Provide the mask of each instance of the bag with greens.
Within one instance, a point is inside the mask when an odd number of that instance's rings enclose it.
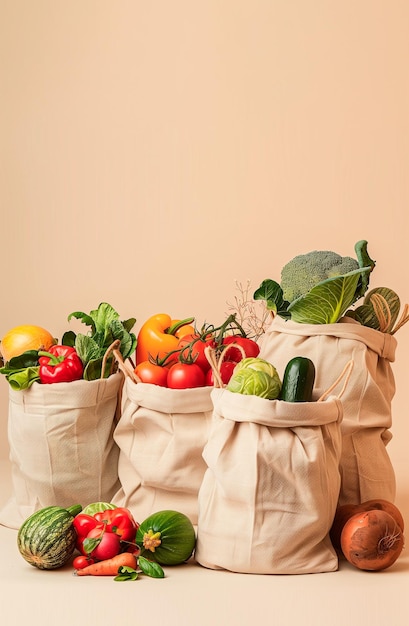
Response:
[[[243,573],[266,574],[301,574],[336,571],[338,559],[329,537],[329,533],[336,509],[340,485],[339,464],[341,449],[340,423],[342,419],[342,402],[335,396],[313,402],[292,402],[232,392],[225,388],[214,388],[212,392],[213,412],[211,429],[203,454],[207,467],[198,495],[199,509],[195,558],[200,565],[213,569],[222,569]]]
[[[118,474],[121,487],[111,500],[115,505],[128,507],[137,519],[142,519],[148,516],[154,511],[168,509],[177,510],[189,517],[193,524],[197,524],[197,495],[206,467],[202,454],[207,438],[212,412],[211,387],[202,387],[187,389],[172,389],[136,381],[129,371],[124,383],[120,418],[114,432],[114,439],[119,448]]]
[[[85,506],[88,502],[109,501],[119,488],[118,469],[119,450],[113,439],[113,433],[118,416],[123,379],[123,374],[115,369],[113,349],[120,350],[125,357],[134,350],[136,338],[130,331],[135,319],[120,322],[117,312],[108,303],[102,303],[96,310],[86,314],[77,312],[72,315],[91,328],[88,335],[67,332],[61,342],[75,347],[84,367],[83,379],[67,382],[43,383],[23,368],[9,379],[8,438],[10,451],[12,495],[0,512],[0,524],[18,529],[25,519],[37,510],[55,504],[65,507],[79,503]]]
[[[29,389],[20,391],[9,389],[9,407],[8,434],[11,467],[12,495],[0,512],[0,523],[11,528],[19,528],[26,518],[39,509],[56,504],[65,507],[79,503],[85,506],[88,502],[109,501],[119,487],[117,467],[119,451],[113,439],[118,397],[123,378],[122,373],[116,373],[108,378],[91,381],[80,380],[66,383],[44,384],[34,383]]]
[[[392,413],[391,404],[396,389],[391,364],[394,360],[397,343],[394,336],[361,325],[349,317],[344,317],[336,324],[311,324],[299,323],[276,316],[260,340],[260,356],[266,359],[273,359],[280,369],[290,358],[300,355],[314,360],[317,374],[315,384],[318,394],[327,388],[340,364],[352,357],[354,365],[347,389],[342,399],[344,417],[341,425],[342,441],[342,451],[340,463],[341,477],[340,504],[357,503],[377,498],[394,501],[396,490],[394,469],[386,448],[391,438]]]

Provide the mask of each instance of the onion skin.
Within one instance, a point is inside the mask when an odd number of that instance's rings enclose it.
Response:
[[[348,519],[357,513],[361,513],[372,510],[382,510],[387,512],[393,517],[400,528],[404,532],[404,519],[399,509],[392,502],[382,499],[373,499],[360,503],[362,504],[345,504],[338,507],[336,511],[332,526],[330,530],[330,539],[335,549],[339,551],[341,548],[340,541],[342,530]]]
[[[341,534],[344,526],[348,519],[357,513],[360,512],[359,505],[351,504],[344,504],[337,508],[332,526],[330,530],[330,538],[333,545],[336,550],[341,550]]]
[[[41,327],[33,325],[21,325],[13,328],[5,334],[0,343],[0,351],[5,363],[12,358],[20,355],[29,350],[48,350],[56,341],[48,331]]]
[[[374,571],[384,570],[394,564],[402,552],[404,545],[404,538],[402,530],[391,515],[385,511],[376,509],[355,514],[345,523],[341,535],[341,548],[346,559],[353,565],[361,570]]]
[[[399,509],[391,502],[386,500],[380,499],[374,499],[372,500],[366,501],[359,505],[361,511],[365,511],[374,510],[376,509],[385,511],[391,515],[395,520],[398,525],[403,532],[405,529],[404,520],[402,515]]]

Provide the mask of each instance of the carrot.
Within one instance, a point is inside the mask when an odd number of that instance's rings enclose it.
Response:
[[[112,558],[97,562],[77,571],[76,569],[76,575],[81,576],[91,575],[98,576],[117,576],[119,568],[123,566],[135,569],[137,564],[137,557],[133,554],[129,552],[125,552],[119,554]]]

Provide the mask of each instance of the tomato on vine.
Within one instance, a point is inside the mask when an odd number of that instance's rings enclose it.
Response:
[[[138,364],[134,370],[134,372],[141,382],[145,383],[154,384],[159,386],[166,387],[167,385],[168,368],[157,363],[147,360],[149,361],[144,361]]]
[[[205,374],[201,367],[194,362],[189,363],[179,361],[170,367],[167,378],[167,387],[174,389],[182,389],[200,387],[205,386]]]
[[[181,350],[181,356],[183,360],[191,360],[196,364],[200,366],[205,373],[210,369],[210,365],[204,351],[206,347],[214,345],[214,341],[212,333],[207,333],[203,335],[196,333],[192,333],[182,337],[179,341],[178,346]]]

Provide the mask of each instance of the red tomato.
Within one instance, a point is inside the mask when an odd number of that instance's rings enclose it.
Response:
[[[223,384],[227,384],[232,376],[233,371],[237,364],[237,362],[227,360],[229,361],[223,361],[220,366],[220,374]],[[213,371],[211,368],[206,375],[206,386],[214,386],[214,378]]]
[[[182,358],[186,360],[193,359],[194,363],[200,366],[205,373],[210,369],[210,365],[204,352],[205,348],[213,344],[213,340],[212,335],[209,335],[207,339],[201,339],[200,335],[192,334],[183,336],[179,341],[178,347],[182,349],[181,352]]]
[[[119,536],[115,533],[105,531],[101,533],[101,529],[95,528],[89,532],[86,539],[97,539],[101,536],[101,540],[95,548],[90,553],[91,558],[94,558],[98,560],[105,560],[116,556],[121,550],[121,545]]]
[[[233,336],[226,336],[222,341],[222,345],[228,345],[234,343],[240,346],[244,350],[245,356],[244,357],[239,349],[233,347],[226,352],[226,356],[229,360],[238,362],[244,358],[246,357],[257,357],[260,352],[260,347],[254,340],[240,336]]]
[[[78,570],[83,569],[89,565],[94,564],[94,561],[95,562],[93,558],[86,556],[82,555],[74,558],[73,563],[73,565],[74,569]]]
[[[194,363],[184,363],[178,362],[171,367],[168,372],[167,383],[168,387],[174,389],[182,389],[200,387],[205,386],[205,374],[198,364]]]
[[[148,361],[143,361],[137,365],[134,371],[135,373],[142,382],[147,383],[154,384],[159,386],[166,387],[167,383],[168,368],[159,365]]]

